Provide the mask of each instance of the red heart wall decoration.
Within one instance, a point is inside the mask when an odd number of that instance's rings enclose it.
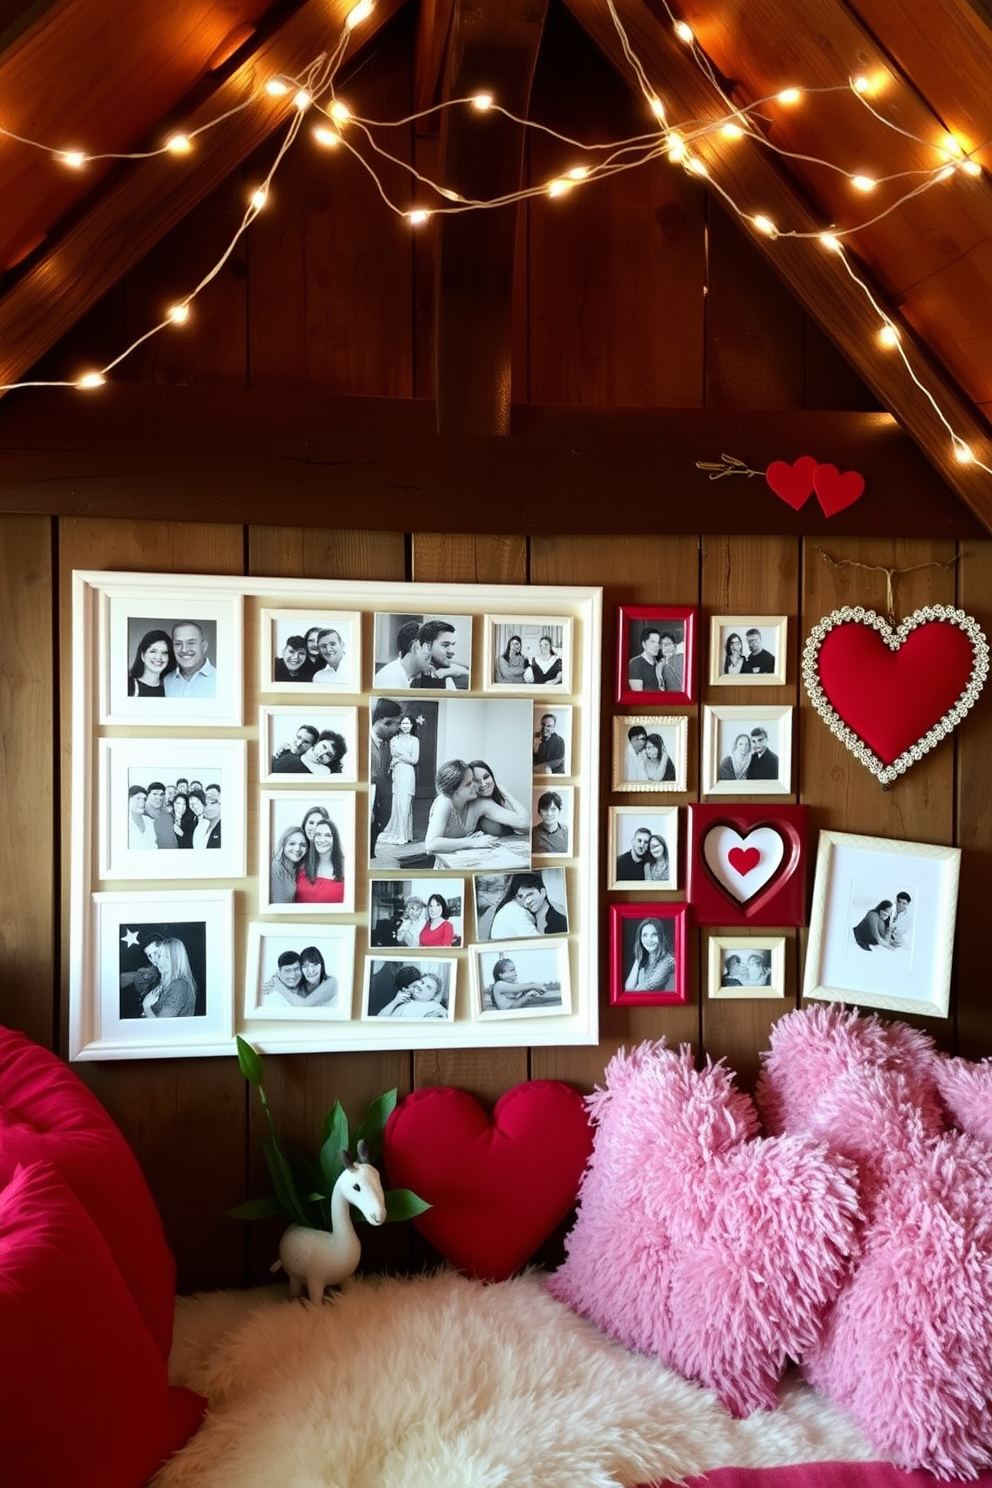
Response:
[[[865,482],[861,474],[853,470],[841,473],[834,464],[818,464],[813,476],[813,487],[822,510],[828,519],[856,502],[864,492]]]
[[[784,461],[774,461],[766,468],[765,475],[766,481],[773,492],[795,510],[800,509],[814,489],[814,476],[818,466],[815,458],[808,455],[801,456],[791,465]]]
[[[918,610],[894,629],[874,611],[847,607],[832,613],[814,627],[805,645],[802,666],[803,683],[815,709],[843,744],[886,786],[948,736],[976,702],[989,672],[989,647],[977,622],[961,610],[937,605]]]
[[[491,1116],[470,1093],[451,1087],[424,1087],[401,1100],[388,1121],[384,1139],[384,1158],[390,1186],[411,1188],[434,1207],[412,1220],[418,1229],[454,1266],[484,1280],[502,1281],[523,1265],[575,1205],[580,1181],[592,1148],[592,1130],[582,1096],[571,1087],[556,1081],[534,1080],[512,1088],[497,1101]]]

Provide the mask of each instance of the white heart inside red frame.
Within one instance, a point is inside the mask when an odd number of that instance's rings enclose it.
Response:
[[[779,870],[785,855],[785,843],[780,833],[771,826],[756,827],[743,835],[727,824],[715,824],[704,836],[702,847],[704,861],[722,888],[741,904],[748,902],[767,885]]]

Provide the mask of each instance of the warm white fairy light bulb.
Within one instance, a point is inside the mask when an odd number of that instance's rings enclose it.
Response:
[[[309,108],[313,102],[312,96],[307,89],[302,88],[297,90],[294,96],[293,101],[294,106],[302,112]]]
[[[938,170],[935,174],[934,179],[940,181],[949,179],[957,174],[957,169],[955,165],[947,164]]]
[[[574,183],[568,180],[560,178],[556,178],[549,182],[546,188],[549,197],[554,198],[567,194],[571,190]]]
[[[859,174],[850,177],[851,185],[856,189],[864,193],[869,193],[875,189],[877,184],[873,178],[864,174]]]
[[[472,97],[472,105],[478,111],[483,112],[488,110],[493,106],[494,100],[493,95],[489,92],[481,92]]]
[[[820,234],[818,240],[823,247],[829,251],[836,253],[842,252],[842,245],[840,240],[834,233],[825,232]]]
[[[879,343],[884,347],[888,348],[892,348],[898,345],[900,340],[900,334],[897,328],[890,322],[886,322],[879,331],[878,336]]]
[[[684,162],[685,169],[696,176],[704,178],[709,176],[709,171],[707,166],[704,161],[697,156],[692,155],[688,155]]]
[[[670,130],[667,136],[667,158],[673,163],[678,163],[682,161],[687,152],[684,139],[678,131]]]
[[[741,138],[745,132],[744,128],[738,123],[732,120],[722,124],[720,132],[723,137],[730,139],[734,139]]]
[[[974,453],[968,444],[958,437],[954,437],[953,441],[954,455],[958,463],[965,465],[972,463],[975,458]]]
[[[268,193],[266,187],[258,187],[252,194],[250,200],[250,204],[256,211],[260,211],[266,204],[268,197]]]
[[[358,2],[346,16],[344,24],[347,31],[352,30],[372,15],[374,8],[373,0],[358,0]]]
[[[66,150],[58,153],[57,157],[62,164],[74,169],[79,169],[85,164],[87,158],[84,152],[77,150]]]
[[[587,167],[582,166],[578,166],[572,168],[566,172],[566,178],[572,181],[581,181],[587,179],[589,172]]]
[[[778,102],[784,105],[789,106],[797,104],[802,99],[802,90],[796,87],[789,87],[778,93],[777,98]]]
[[[680,41],[687,45],[691,45],[695,39],[694,33],[691,27],[685,21],[677,21],[674,26],[674,30],[676,35]]]
[[[425,209],[414,209],[406,214],[408,222],[413,226],[421,226],[429,220],[431,213]]]
[[[82,375],[76,382],[76,386],[81,389],[94,389],[105,384],[105,378],[99,371],[92,371]]]
[[[171,136],[166,142],[166,148],[169,152],[177,155],[189,153],[192,149],[192,145],[188,136],[182,133],[178,133]]]
[[[651,95],[648,99],[648,106],[653,115],[660,121],[664,122],[666,118],[666,113],[664,105],[661,99],[655,95]]]
[[[771,219],[764,214],[759,213],[751,217],[751,221],[756,230],[771,238],[775,238],[779,235],[777,227]]]
[[[335,147],[341,143],[341,136],[336,130],[323,126],[318,126],[313,129],[313,138],[324,147],[331,148]]]
[[[347,105],[341,99],[336,99],[331,105],[329,112],[331,116],[339,125],[348,121],[351,117],[351,113]]]
[[[851,85],[855,92],[862,95],[869,93],[872,89],[872,85],[870,80],[867,76],[859,75],[852,80]]]
[[[266,93],[273,97],[281,97],[286,95],[289,91],[289,84],[281,78],[277,77],[273,77],[266,82],[265,87]]]
[[[171,306],[167,312],[167,317],[173,324],[182,325],[188,321],[190,312],[188,303],[181,302]]]

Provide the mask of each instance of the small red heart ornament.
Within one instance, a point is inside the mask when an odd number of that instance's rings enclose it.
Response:
[[[729,864],[734,868],[736,872],[744,876],[760,863],[761,855],[757,848],[752,847],[747,849],[735,848],[731,849],[727,855]]]
[[[583,1097],[571,1087],[556,1081],[534,1080],[514,1087],[498,1099],[491,1115],[470,1093],[451,1087],[426,1087],[413,1092],[397,1104],[384,1133],[384,1162],[390,1186],[409,1188],[434,1207],[413,1219],[414,1225],[450,1263],[478,1279],[504,1281],[522,1266],[575,1205],[580,1181],[592,1150],[592,1132]]]
[[[784,461],[774,461],[766,468],[765,478],[772,491],[795,510],[800,509],[814,490],[814,476],[819,464],[813,456],[805,455],[800,457],[791,465]]]
[[[841,473],[834,464],[818,464],[813,475],[813,488],[824,514],[829,518],[855,503],[865,491],[865,481],[861,474],[853,470]]]
[[[814,627],[804,649],[802,670],[804,684],[813,706],[835,734],[883,784],[889,784],[951,732],[977,700],[988,673],[988,643],[977,622],[962,611],[945,606],[928,606],[907,618],[895,630],[874,611],[846,607],[833,613]]]

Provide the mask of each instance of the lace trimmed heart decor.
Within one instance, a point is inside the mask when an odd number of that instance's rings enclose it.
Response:
[[[802,661],[803,682],[812,705],[831,731],[886,788],[950,734],[977,701],[989,672],[989,646],[978,623],[960,609],[935,604],[914,612],[894,628],[874,610],[846,607],[829,614],[814,627],[805,644]]]

